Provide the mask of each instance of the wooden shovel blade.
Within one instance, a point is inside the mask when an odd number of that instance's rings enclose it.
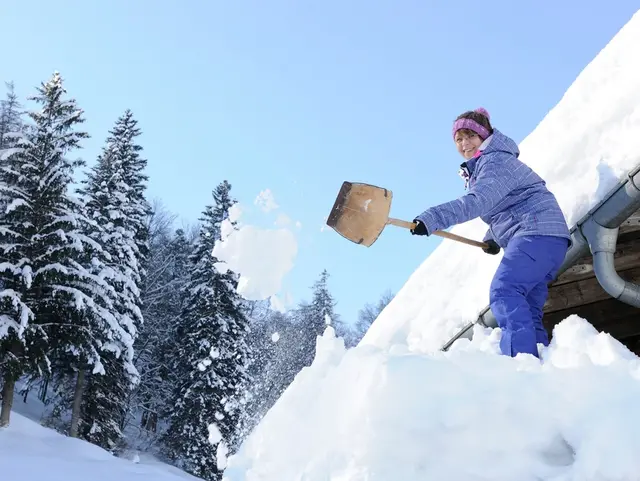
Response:
[[[387,224],[392,198],[392,192],[387,189],[364,183],[354,183],[345,181],[342,185],[327,221],[327,225],[347,239],[358,244],[368,247],[375,242]]]

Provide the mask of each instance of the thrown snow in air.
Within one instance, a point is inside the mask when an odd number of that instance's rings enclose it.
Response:
[[[240,221],[242,214],[242,209],[240,205],[235,203],[230,211],[229,219],[223,221],[221,227],[221,240],[216,242],[212,254],[218,261],[215,266],[219,271],[224,272],[229,269],[240,275],[237,289],[239,294],[249,300],[260,300],[269,299],[273,308],[281,311],[285,309],[285,304],[277,295],[281,290],[284,277],[293,267],[298,248],[296,238],[292,231],[284,227],[275,229],[265,229],[250,225],[242,225]]]

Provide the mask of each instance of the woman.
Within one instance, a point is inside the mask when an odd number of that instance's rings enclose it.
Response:
[[[411,232],[415,235],[426,235],[479,217],[490,226],[483,240],[489,245],[485,252],[497,255],[503,248],[505,253],[490,285],[490,307],[502,332],[500,347],[504,355],[514,356],[521,352],[538,356],[537,342],[548,346],[548,337],[542,323],[543,307],[548,294],[547,284],[554,279],[570,245],[570,233],[563,214],[554,195],[546,188],[545,181],[528,166],[518,159],[519,149],[514,141],[491,126],[489,113],[481,108],[461,114],[454,123],[452,135],[458,151],[464,158],[460,172],[465,181],[466,194],[456,200],[429,208],[414,219],[416,226]]]

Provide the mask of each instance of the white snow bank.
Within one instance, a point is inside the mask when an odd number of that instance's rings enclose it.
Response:
[[[640,163],[640,56],[637,51],[640,44],[640,11],[614,38],[581,73],[562,98],[538,126],[520,145],[521,159],[531,165],[547,182],[548,187],[557,197],[569,224],[573,225],[614,186],[618,179]],[[361,342],[382,347],[401,342],[407,343],[411,349],[426,352],[440,349],[464,324],[475,319],[488,302],[489,284],[502,255],[488,256],[478,249],[448,240],[437,240],[440,244],[415,272],[373,324]],[[454,233],[478,239],[488,230],[486,224],[478,219],[451,229]],[[497,128],[509,136],[509,119],[493,115],[492,120]],[[456,175],[458,162],[453,143],[451,149],[451,175]],[[421,237],[406,242],[425,242]],[[430,206],[416,206],[416,212]],[[452,199],[461,193],[452,193]]]
[[[28,419],[13,411],[9,427],[0,429],[0,465],[2,472],[1,480],[81,481],[132,481],[143,480],[166,481],[195,480],[199,479],[176,468],[148,459],[145,455],[142,460],[138,457],[131,461],[113,456],[103,449],[84,441],[63,436]]]
[[[297,254],[297,239],[291,230],[285,227],[274,229],[264,229],[251,225],[242,225],[239,220],[243,211],[239,204],[234,204],[230,213],[229,219],[222,222],[221,229],[221,240],[215,244],[212,254],[221,262],[216,263],[216,267],[219,271],[224,272],[229,269],[240,275],[237,292],[248,300],[259,300],[270,299],[272,306],[279,310],[285,310],[284,300],[276,296],[281,290],[284,276],[294,267],[294,260]],[[232,226],[235,221],[237,227]]]
[[[499,330],[478,330],[473,341],[459,341],[449,353],[409,353],[403,345],[387,350],[364,344],[347,351],[330,326],[319,341],[316,359],[311,367],[303,370],[234,457],[229,458],[224,481],[419,481],[430,480],[553,481],[637,480],[640,472],[640,360],[607,334],[599,334],[583,319],[570,317],[557,326],[551,346],[542,351],[543,364],[528,354],[512,359],[498,354]]]

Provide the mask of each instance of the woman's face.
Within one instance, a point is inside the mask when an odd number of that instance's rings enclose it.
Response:
[[[471,159],[476,153],[482,142],[481,137],[476,133],[467,129],[461,129],[455,133],[455,141],[458,152],[467,160]]]

